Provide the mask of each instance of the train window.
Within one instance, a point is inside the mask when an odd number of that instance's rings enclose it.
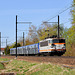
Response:
[[[59,43],[59,39],[55,39],[54,38],[53,43]]]
[[[40,47],[47,46],[48,46],[48,41],[43,41],[45,42],[40,42]]]
[[[28,47],[31,48],[31,46]]]
[[[49,40],[49,43],[52,43],[52,40]]]
[[[65,39],[59,39],[59,43],[65,43]]]
[[[53,43],[65,43],[65,39],[55,39],[54,38]]]
[[[26,48],[27,50],[27,45]]]
[[[37,44],[36,47],[38,47]]]

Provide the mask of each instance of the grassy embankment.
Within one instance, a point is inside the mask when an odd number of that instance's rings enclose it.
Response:
[[[0,70],[4,69],[4,65],[0,63]]]
[[[50,63],[33,63],[25,61],[16,60],[12,60],[8,63],[7,63],[5,67],[7,68],[3,70],[0,70],[0,73],[7,72],[13,72],[17,74],[18,75],[75,75],[75,69],[71,69],[62,67],[63,66],[54,65]],[[0,58],[0,61],[6,61],[9,59],[4,59]],[[0,66],[1,68],[1,64]]]

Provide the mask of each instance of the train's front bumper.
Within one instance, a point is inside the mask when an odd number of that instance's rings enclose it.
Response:
[[[52,52],[61,52],[65,53],[66,51],[66,49],[53,49]]]
[[[65,53],[66,51],[66,49],[62,50],[56,50],[56,52],[61,52]]]

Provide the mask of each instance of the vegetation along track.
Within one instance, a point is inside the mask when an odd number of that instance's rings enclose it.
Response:
[[[75,67],[75,57],[71,57],[59,56],[61,57],[57,56],[19,56],[18,55],[17,60],[23,60],[31,62],[39,62],[48,63],[49,62],[54,64],[67,65]],[[17,57],[13,56],[0,56],[3,58],[6,58],[13,59]]]

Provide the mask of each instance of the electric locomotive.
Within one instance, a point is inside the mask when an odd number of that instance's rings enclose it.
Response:
[[[39,48],[40,48],[39,52],[44,54],[44,55],[48,53],[48,54],[53,55],[63,55],[65,53],[66,49],[65,43],[65,39],[61,38],[49,38],[44,40],[43,40],[39,42]]]

